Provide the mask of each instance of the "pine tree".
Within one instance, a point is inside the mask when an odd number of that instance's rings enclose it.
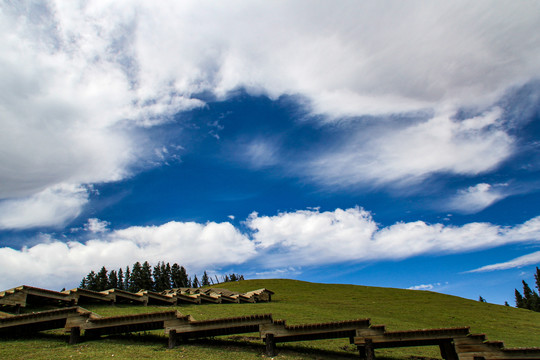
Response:
[[[527,309],[532,310],[533,308],[533,293],[528,284],[523,280],[522,282],[523,286],[523,293],[524,307]]]
[[[206,286],[210,285],[209,279],[208,275],[206,271],[205,270],[202,277],[202,281],[201,285],[204,286]]]
[[[126,270],[124,280],[124,290],[129,291],[131,291],[131,274],[129,266],[126,266]]]
[[[140,262],[135,262],[137,263],[133,264],[132,269],[130,280],[130,284],[129,291],[132,292],[137,292],[142,289],[143,289],[142,278],[142,268]]]
[[[536,271],[534,276],[535,278],[535,282],[537,290],[540,292],[540,268],[538,267],[536,267]]]
[[[152,290],[153,288],[152,271],[150,264],[146,261],[145,261],[142,266],[141,272],[142,282],[142,289],[148,290]]]
[[[80,286],[79,284],[79,288],[84,289],[86,289],[87,285],[86,284],[86,277],[84,277],[81,281]]]
[[[200,286],[199,282],[196,275],[195,274],[191,285],[194,288],[199,288]]]
[[[163,281],[164,289],[162,290],[167,290],[171,288],[172,286],[172,281],[171,277],[172,277],[171,267],[169,263],[168,262],[164,268],[164,271],[162,271],[164,275],[164,279]]]
[[[107,274],[108,272],[104,265],[97,275],[97,291],[102,291],[107,289],[108,287],[108,276]]]
[[[97,284],[97,276],[96,274],[93,270],[87,275],[86,280],[86,289],[95,291],[98,289]]]
[[[122,268],[119,268],[118,273],[118,289],[120,290],[124,290],[124,277]]]
[[[183,287],[180,276],[180,266],[176,263],[174,263],[171,268],[171,284],[173,288],[176,288]]]
[[[152,290],[159,291],[157,292],[162,291],[161,289],[162,275],[161,271],[160,262],[158,262],[158,263],[155,267],[154,265],[153,275],[153,279],[154,289]]]
[[[108,280],[108,284],[107,288],[111,288],[114,289],[118,288],[118,283],[119,281],[117,273],[115,270],[111,270],[111,271],[109,274]]]
[[[516,307],[519,308],[525,308],[524,304],[524,300],[523,297],[520,292],[516,289],[515,290],[515,299]]]
[[[182,285],[182,287],[191,287],[191,280],[184,266],[181,266],[180,269],[180,277]]]

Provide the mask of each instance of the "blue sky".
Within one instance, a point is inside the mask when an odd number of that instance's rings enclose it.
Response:
[[[193,274],[243,273],[247,278],[280,277],[314,281],[430,290],[475,299],[481,296],[494,303],[514,302],[513,291],[523,279],[533,284],[533,271],[540,263],[540,10],[536,2],[454,2],[447,4],[416,1],[349,1],[205,2],[86,1],[4,2],[0,5],[0,84],[0,288],[25,284],[55,289],[75,287],[89,270],[116,269],[140,261],[181,263]]]

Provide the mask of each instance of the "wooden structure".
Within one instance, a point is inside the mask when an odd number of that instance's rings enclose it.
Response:
[[[350,342],[357,346],[361,358],[371,360],[375,359],[375,349],[379,348],[436,345],[440,348],[442,357],[447,360],[540,360],[540,348],[505,349],[502,342],[487,341],[484,335],[470,334],[468,327],[417,330],[396,332],[386,331],[384,326],[371,325],[370,320],[366,319],[288,326],[284,320],[274,320],[270,314],[197,321],[192,317],[175,311],[108,317],[103,317],[82,308],[75,306],[60,309],[0,318],[0,336],[18,336],[49,329],[63,329],[70,334],[69,343],[74,344],[80,341],[82,332],[85,338],[96,339],[103,335],[116,334],[161,329],[165,330],[171,348],[184,341],[191,339],[226,335],[258,332],[260,337],[266,344],[267,356],[275,356],[277,351],[276,343],[284,342],[340,338],[348,338]]]
[[[262,302],[271,301],[271,296],[273,292],[267,289],[260,289],[244,293],[233,292],[225,289],[216,289],[210,288],[204,289],[186,288],[172,289],[160,293],[144,290],[134,293],[117,289],[111,289],[98,292],[79,288],[58,292],[24,285],[15,288],[0,292],[0,306],[19,308],[34,304],[39,305],[72,306],[98,302],[107,304],[124,303],[167,305],[174,306],[183,303],[190,303],[194,304],[209,303],[219,304],[223,303],[256,302]]]

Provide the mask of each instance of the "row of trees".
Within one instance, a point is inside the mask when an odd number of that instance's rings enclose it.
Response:
[[[522,281],[523,287],[523,295],[515,288],[515,295],[516,307],[521,308],[527,309],[535,311],[540,312],[540,297],[538,293],[530,288],[530,286],[524,281]],[[536,267],[535,279],[536,287],[540,293],[540,268]]]
[[[224,275],[220,281],[217,276],[211,278],[205,270],[200,281],[195,274],[191,279],[184,266],[174,263],[172,266],[168,263],[160,262],[156,265],[152,267],[147,260],[143,264],[137,262],[130,267],[126,266],[125,270],[121,269],[108,271],[104,266],[96,273],[93,269],[88,275],[82,279],[79,288],[97,291],[101,291],[113,288],[134,292],[141,290],[147,290],[159,292],[173,288],[188,287],[192,287],[196,288],[202,286],[214,285],[215,283],[244,280],[243,275],[234,274]]]

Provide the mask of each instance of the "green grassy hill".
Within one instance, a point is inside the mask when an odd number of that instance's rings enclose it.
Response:
[[[265,287],[275,292],[272,302],[255,304],[189,305],[177,306],[180,313],[193,315],[197,320],[255,314],[273,313],[274,319],[286,319],[289,324],[312,323],[368,318],[376,325],[386,325],[388,330],[402,330],[465,326],[470,326],[473,333],[485,333],[489,340],[502,340],[507,347],[540,347],[540,313],[525,310],[479,302],[431,292],[347,285],[332,285],[280,279],[276,280],[249,280],[218,285],[231,290],[243,292]],[[249,337],[225,337],[210,341],[202,341],[180,346],[172,350],[166,349],[166,340],[162,332],[154,332],[145,336],[110,337],[104,340],[86,342],[76,346],[66,345],[55,333],[24,340],[0,340],[0,358],[46,359],[52,355],[56,358],[142,358],[165,359],[179,358],[192,359],[265,359],[263,342]],[[279,344],[279,359],[352,359],[357,357],[356,349],[345,339]],[[104,316],[167,310],[171,307],[118,305],[114,306],[92,305],[85,308]],[[394,358],[405,359],[413,356],[440,357],[437,347],[382,349],[376,352],[378,358]]]

